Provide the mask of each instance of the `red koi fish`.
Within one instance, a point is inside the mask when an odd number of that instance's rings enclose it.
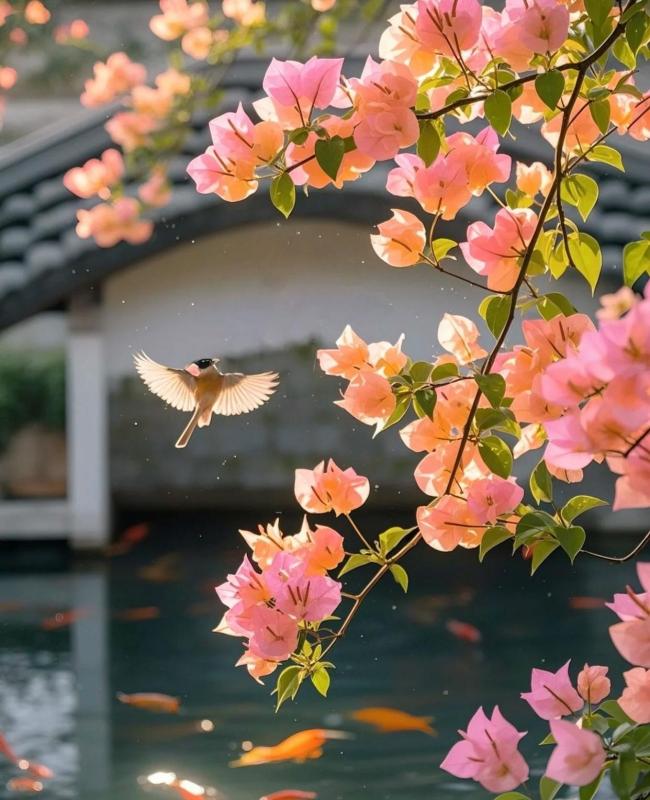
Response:
[[[464,622],[453,619],[451,619],[446,622],[446,627],[449,632],[457,638],[470,643],[479,643],[482,639],[482,635],[479,629],[469,623]]]

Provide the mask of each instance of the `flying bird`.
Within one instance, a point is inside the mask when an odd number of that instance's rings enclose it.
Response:
[[[135,369],[149,389],[171,406],[179,410],[194,413],[176,443],[176,448],[185,448],[195,428],[209,425],[213,413],[226,416],[237,415],[255,410],[266,402],[277,388],[279,376],[274,372],[246,375],[242,373],[222,373],[218,368],[219,358],[201,358],[180,369],[172,368],[155,362],[142,351],[134,355]]]

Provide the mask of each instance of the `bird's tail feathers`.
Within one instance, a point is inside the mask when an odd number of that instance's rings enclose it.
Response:
[[[197,425],[200,413],[201,413],[198,407],[197,407],[191,417],[187,425],[181,434],[175,445],[176,448],[184,448],[189,441]]]

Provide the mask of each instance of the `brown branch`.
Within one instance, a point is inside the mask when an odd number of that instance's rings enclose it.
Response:
[[[583,549],[579,551],[586,555],[594,557],[611,562],[618,563],[623,563],[631,559],[639,553],[650,541],[650,532],[649,530],[639,543],[626,555],[621,557],[613,557]]]

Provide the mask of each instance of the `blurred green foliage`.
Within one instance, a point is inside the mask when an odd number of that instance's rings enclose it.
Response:
[[[37,422],[51,430],[63,431],[65,427],[65,361],[62,353],[35,354],[31,353],[1,353],[0,358],[0,451],[4,450],[13,433],[28,424]]]

